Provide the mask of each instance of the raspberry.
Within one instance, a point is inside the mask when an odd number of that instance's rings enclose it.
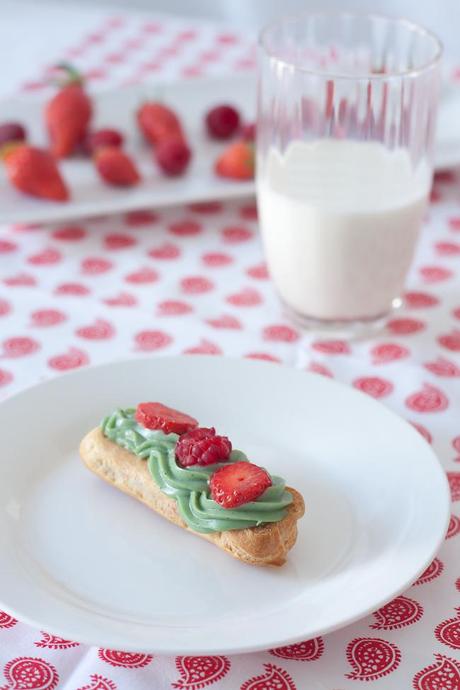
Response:
[[[247,123],[241,127],[241,136],[244,140],[249,141],[255,141],[256,135],[256,124],[254,122],[248,123]]]
[[[240,125],[240,115],[236,109],[229,105],[220,105],[209,110],[206,116],[206,125],[209,135],[215,139],[229,139],[238,129]]]
[[[175,138],[167,139],[158,143],[154,151],[154,156],[157,163],[163,173],[169,176],[178,176],[185,172],[191,158],[191,150],[182,138],[177,137]]]
[[[15,122],[7,122],[0,125],[0,146],[15,141],[25,141],[27,137],[26,131],[22,124]]]
[[[180,464],[185,467],[197,464],[204,466],[228,460],[232,449],[232,445],[228,438],[224,436],[216,435],[214,428],[196,428],[181,436],[176,446],[176,457]]]
[[[114,129],[107,129],[96,130],[87,134],[83,145],[85,150],[88,154],[92,154],[99,148],[110,146],[120,147],[123,145],[124,137],[120,132]]]
[[[271,476],[262,468],[249,462],[240,461],[220,468],[212,475],[209,483],[211,491],[211,498],[222,507],[226,509],[231,509],[255,500],[261,496],[272,484]]]

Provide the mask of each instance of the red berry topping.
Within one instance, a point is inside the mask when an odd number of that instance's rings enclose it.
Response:
[[[167,434],[172,433],[183,434],[198,426],[198,422],[193,417],[157,402],[145,402],[138,404],[135,415],[136,421],[146,428],[153,430],[160,430]]]
[[[84,148],[87,153],[92,154],[99,148],[110,146],[119,147],[123,147],[124,137],[120,132],[114,129],[106,128],[89,132],[86,137],[84,143]]]
[[[247,123],[241,127],[241,136],[244,140],[253,142],[255,140],[256,134],[256,125],[253,121],[252,123]]]
[[[159,142],[155,148],[154,155],[156,161],[161,170],[168,176],[178,176],[185,172],[191,158],[191,151],[183,139],[176,137]]]
[[[195,428],[181,436],[176,446],[176,457],[181,465],[185,467],[197,464],[204,466],[228,460],[232,449],[232,445],[229,439],[224,436],[216,435],[214,428]]]
[[[0,125],[0,146],[15,141],[25,141],[27,137],[26,131],[24,127],[19,123],[15,122],[7,122]]]
[[[233,107],[229,105],[220,105],[209,110],[206,116],[206,126],[209,134],[212,138],[219,139],[228,139],[238,130],[240,123],[240,116],[237,110]]]
[[[232,509],[257,499],[273,484],[270,476],[263,468],[248,462],[241,461],[219,468],[211,477],[210,482],[211,496],[213,500],[225,509]]]

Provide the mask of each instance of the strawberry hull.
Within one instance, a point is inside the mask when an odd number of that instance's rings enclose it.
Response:
[[[80,84],[75,83],[67,86],[60,90],[48,103],[45,113],[46,126],[49,134],[51,150],[54,156],[58,158],[64,158],[70,156],[83,141],[92,117],[92,105],[89,97]]]

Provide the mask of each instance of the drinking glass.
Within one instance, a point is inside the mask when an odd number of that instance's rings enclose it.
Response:
[[[259,46],[258,114],[257,125],[257,196],[263,243],[269,272],[287,313],[301,325],[352,326],[381,322],[401,300],[406,276],[410,267],[431,186],[433,145],[439,85],[441,43],[431,32],[408,21],[370,14],[336,13],[307,13],[278,20],[262,31]]]

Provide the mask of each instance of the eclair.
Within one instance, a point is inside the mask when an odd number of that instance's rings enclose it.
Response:
[[[80,445],[80,455],[86,466],[98,476],[122,491],[134,497],[171,522],[213,543],[239,560],[252,565],[283,565],[297,538],[297,522],[304,514],[304,500],[299,492],[285,485],[285,481],[250,461],[242,451],[234,450],[228,437],[216,434],[215,429],[200,427],[195,418],[156,402],[139,403],[137,408],[117,409],[84,437]]]

